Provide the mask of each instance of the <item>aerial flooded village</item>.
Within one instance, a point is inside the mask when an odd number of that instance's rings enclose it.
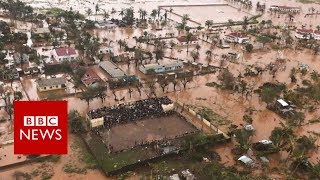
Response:
[[[320,0],[312,0],[162,0],[0,0],[0,180],[21,179],[92,179],[96,180],[113,179],[164,179],[168,180],[255,179],[320,179],[320,173],[320,19]],[[53,154],[14,154],[15,104],[19,101],[66,101],[68,105],[68,153],[63,155]]]

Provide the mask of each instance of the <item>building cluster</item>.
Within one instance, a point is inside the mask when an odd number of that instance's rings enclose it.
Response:
[[[289,13],[294,13],[296,14],[301,12],[301,7],[297,7],[283,6],[273,5],[271,6],[270,6],[269,10],[273,12]]]
[[[312,38],[316,40],[320,40],[320,31],[316,30],[308,29],[297,29],[295,33],[295,37],[299,39],[307,39],[307,40]]]

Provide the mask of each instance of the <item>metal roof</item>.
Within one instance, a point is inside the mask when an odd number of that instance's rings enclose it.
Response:
[[[48,79],[44,79],[37,81],[39,87],[55,86],[58,85],[64,84],[66,83],[66,79],[62,77],[60,78],[54,78]]]
[[[282,99],[278,99],[277,102],[279,103],[284,107],[289,106],[289,104]]]
[[[110,61],[104,61],[100,63],[99,62],[99,66],[104,70],[113,78],[117,78],[121,77],[126,76],[125,72],[122,70],[112,62]]]

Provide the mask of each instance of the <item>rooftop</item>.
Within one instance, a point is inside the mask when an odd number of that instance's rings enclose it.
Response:
[[[71,47],[63,47],[55,49],[56,54],[59,56],[75,55],[77,54],[75,49]]]
[[[32,30],[33,33],[40,34],[50,33],[50,32],[49,28],[36,28]]]
[[[117,66],[112,62],[110,61],[104,61],[100,63],[99,62],[99,66],[108,73],[111,77],[116,78],[122,77],[127,75]]]
[[[240,38],[248,38],[248,36],[246,34],[238,32],[233,32],[227,35],[228,36]]]
[[[82,83],[83,83],[87,86],[92,84],[101,80],[100,78],[95,72],[92,68],[86,68],[86,72],[85,73],[81,79]]]
[[[304,34],[309,33],[313,33],[313,30],[311,29],[297,29],[296,32],[299,33],[306,33]]]
[[[279,103],[284,107],[289,106],[289,104],[282,99],[278,99],[277,102]]]
[[[37,82],[39,87],[55,86],[58,85],[65,84],[66,82],[65,78],[61,77],[62,78],[56,78],[46,79],[38,80]]]
[[[187,42],[187,37],[185,36],[181,36],[176,38],[179,42]],[[191,41],[198,41],[198,40],[197,36],[192,36],[190,40]]]
[[[148,64],[141,66],[144,67],[146,69],[155,68],[164,67],[179,66],[183,66],[183,63],[180,61],[174,61],[176,62],[171,62],[163,63],[159,64],[161,63],[149,64]]]

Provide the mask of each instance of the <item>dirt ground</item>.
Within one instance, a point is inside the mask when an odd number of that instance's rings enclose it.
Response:
[[[102,135],[107,142],[113,147],[115,151],[129,148],[134,146],[142,142],[147,142],[145,141],[151,142],[157,140],[167,139],[171,139],[183,134],[193,132],[197,130],[193,125],[187,122],[183,119],[177,114],[172,115],[158,118],[154,118],[146,119],[134,122],[116,126],[110,129],[110,131],[106,130]]]

